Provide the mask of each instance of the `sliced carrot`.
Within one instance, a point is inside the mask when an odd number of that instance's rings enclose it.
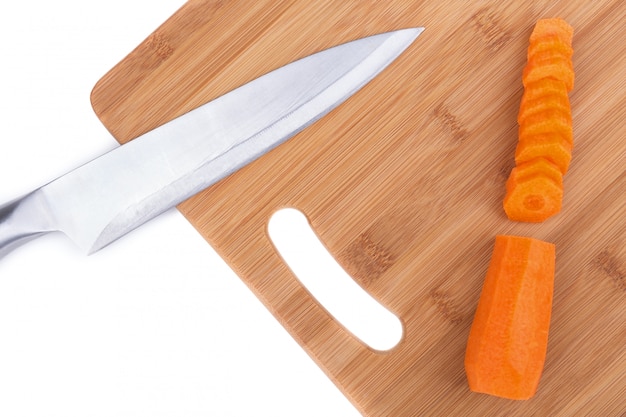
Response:
[[[539,157],[517,165],[512,171],[507,182],[511,182],[511,184],[517,184],[538,176],[542,176],[546,177],[560,187],[562,187],[563,176],[560,170],[550,161],[543,157]]]
[[[524,87],[542,78],[553,78],[564,82],[568,91],[573,90],[575,76],[572,64],[569,58],[558,55],[549,56],[547,55],[541,59],[529,61],[523,71],[522,79]]]
[[[529,45],[527,52],[527,60],[530,61],[547,52],[565,57],[571,59],[573,55],[573,49],[570,42],[556,35],[547,35],[546,37],[541,39],[541,40]]]
[[[541,174],[537,174],[518,182],[511,182],[508,190],[503,202],[504,211],[509,219],[514,221],[536,223],[542,222],[560,212],[562,207],[563,187],[556,183],[550,178]]]
[[[544,368],[552,306],[555,263],[555,248],[553,244],[532,238],[500,235],[496,237],[493,251],[468,339],[465,356],[465,368],[470,390],[515,400],[529,399],[535,394]]]
[[[526,137],[531,136],[556,134],[560,136],[564,141],[573,146],[573,131],[571,115],[555,110],[548,112],[543,112],[542,114],[529,116],[519,127],[519,140],[525,140]]]
[[[558,18],[549,18],[545,19],[541,19],[537,21],[529,38],[529,43],[532,44],[539,42],[547,37],[556,36],[564,40],[569,44],[571,44],[573,39],[573,28],[565,20]]]
[[[506,193],[503,203],[504,210],[509,219],[516,221],[533,222],[541,222],[560,212],[563,198],[563,176],[569,169],[573,144],[572,114],[568,94],[574,83],[574,72],[572,62],[573,51],[572,46],[573,28],[562,19],[543,19],[538,21],[530,36],[527,54],[527,63],[522,75],[522,82],[525,90],[520,105],[518,116],[518,144],[516,148],[515,159],[516,166],[512,171],[506,185]]]
[[[573,89],[574,81],[574,73],[571,60],[573,52],[572,46],[573,34],[573,28],[562,19],[555,18],[553,19],[542,19],[537,22],[529,38],[529,46],[527,54],[527,63],[522,78],[524,86],[543,78],[553,78],[564,81],[569,92]]]
[[[522,101],[531,101],[545,96],[556,95],[562,95],[567,96],[567,89],[564,82],[561,81],[554,78],[541,78],[525,86],[525,89],[522,97]]]
[[[529,45],[527,53],[527,63],[534,63],[549,62],[555,58],[560,58],[564,60],[568,66],[572,66],[572,60],[573,52],[570,53],[571,48],[569,49],[560,42],[555,42],[551,39],[546,39],[545,42],[541,42],[534,45]]]
[[[540,112],[538,112],[524,116],[525,115],[517,116],[523,120],[519,125],[520,127],[520,132],[532,131],[534,127],[545,126],[554,130],[548,130],[547,133],[554,133],[563,135],[563,138],[572,144],[572,136],[573,132],[571,111],[566,108],[555,106],[553,106]]]
[[[554,94],[538,97],[534,99],[529,99],[523,96],[520,105],[520,109],[518,115],[518,123],[521,125],[528,116],[539,116],[537,115],[549,116],[548,112],[556,110],[562,113],[571,123],[571,109],[569,99],[566,93],[564,94]]]
[[[540,222],[560,212],[563,193],[562,173],[555,165],[548,160],[540,157],[516,166],[512,171],[506,183],[506,193],[503,203],[505,212],[510,220],[528,222]]]
[[[515,157],[515,163],[518,165],[531,161],[537,158],[545,158],[555,165],[563,175],[568,171],[571,158],[572,145],[562,139],[561,135],[553,134],[545,134],[547,135],[527,136],[523,140],[519,140],[516,148]]]

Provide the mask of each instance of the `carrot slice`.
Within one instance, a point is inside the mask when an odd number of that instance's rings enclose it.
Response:
[[[546,177],[556,184],[557,186],[562,187],[563,179],[561,171],[550,161],[542,157],[539,157],[517,165],[511,172],[507,183],[516,184],[520,183],[537,176],[542,176]]]
[[[552,106],[552,107],[536,113],[525,116],[521,115],[520,131],[525,132],[532,131],[534,127],[539,127],[544,125],[549,129],[553,129],[552,131],[548,130],[547,133],[560,133],[570,143],[572,143],[572,136],[573,132],[571,111],[566,108]]]
[[[542,222],[560,211],[563,192],[562,174],[558,167],[546,159],[540,157],[518,165],[513,169],[506,183],[506,194],[503,204],[505,212],[511,220],[527,222]]]
[[[465,355],[465,368],[470,390],[515,400],[529,399],[535,394],[544,368],[552,306],[555,264],[555,248],[553,244],[539,240],[525,237],[498,235],[495,240],[495,244],[472,325],[469,334]]]
[[[533,63],[550,62],[552,59],[557,58],[562,59],[568,66],[572,66],[572,60],[573,52],[569,53],[570,49],[558,42],[555,42],[551,39],[546,39],[545,42],[541,42],[534,45],[529,46],[527,53],[527,63]]]
[[[547,37],[556,36],[567,42],[565,43],[571,44],[573,39],[573,29],[565,20],[558,18],[549,18],[545,19],[541,19],[537,21],[529,38],[529,43],[532,44],[539,42]]]
[[[524,87],[529,84],[542,78],[553,78],[564,82],[568,91],[573,90],[575,76],[571,60],[566,57],[558,55],[551,56],[546,56],[541,59],[536,59],[529,61],[523,71],[522,79]]]
[[[531,161],[537,158],[544,158],[548,160],[558,168],[563,175],[568,171],[571,158],[572,145],[563,140],[561,136],[556,134],[545,134],[547,135],[527,136],[523,140],[519,140],[516,148],[515,157],[515,163],[518,165]]]
[[[523,96],[520,105],[518,116],[518,124],[522,125],[529,116],[549,116],[548,112],[555,110],[561,113],[571,122],[571,109],[569,99],[566,93],[564,94],[552,94],[543,96],[533,99],[529,99]]]
[[[567,88],[563,82],[554,78],[541,78],[525,86],[525,89],[522,97],[522,101],[531,101],[545,96],[558,95],[567,96]]]
[[[554,134],[558,135],[567,143],[573,146],[573,131],[571,114],[561,112],[556,110],[548,112],[544,112],[538,115],[532,115],[525,119],[523,124],[519,126],[518,140],[523,141],[527,136],[549,135]]]
[[[558,54],[569,59],[571,59],[573,55],[573,48],[571,47],[571,43],[559,36],[555,35],[547,35],[539,41],[538,41],[529,45],[527,53],[527,60],[530,61],[547,52]]]
[[[515,221],[537,223],[542,222],[560,212],[562,207],[563,187],[556,183],[550,177],[540,174],[536,174],[518,182],[512,181],[507,186],[508,189],[503,202],[503,207],[506,214],[509,219]]]

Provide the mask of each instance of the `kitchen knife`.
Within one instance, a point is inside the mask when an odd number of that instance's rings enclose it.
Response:
[[[0,258],[27,241],[48,232],[61,231],[88,253],[95,252],[137,227],[229,175],[290,138],[338,106],[372,79],[392,62],[418,37],[424,28],[411,28],[371,36],[337,46],[306,57],[271,72],[189,112],[79,167],[21,198],[0,207]]]

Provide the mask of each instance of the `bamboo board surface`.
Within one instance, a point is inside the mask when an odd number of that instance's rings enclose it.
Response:
[[[209,1],[191,0],[98,82],[91,97],[95,111],[107,128],[122,143],[279,66],[331,46],[372,34],[421,25],[427,29],[397,61],[346,103],[290,141],[178,207],[181,211],[362,413],[369,416],[618,416],[626,414],[626,127],[626,37],[623,30],[626,6],[622,1],[572,2],[469,2],[375,1]],[[556,243],[557,253],[554,304],[546,365],[537,395],[529,401],[515,402],[469,392],[462,367],[465,344],[496,233],[526,235]],[[571,95],[575,141],[571,167],[564,180],[565,194],[562,213],[542,224],[517,224],[506,219],[501,203],[517,140],[516,116],[522,92],[521,77],[529,34],[537,18],[562,17],[574,27],[576,84]],[[272,247],[266,231],[270,215],[284,206],[303,210],[321,240],[351,276],[383,304],[402,319],[404,339],[390,352],[374,352],[349,334],[305,291]]]

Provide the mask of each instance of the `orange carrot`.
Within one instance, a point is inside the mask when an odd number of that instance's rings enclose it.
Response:
[[[527,64],[521,77],[525,89],[520,105],[518,116],[518,144],[515,155],[516,168],[512,172],[506,187],[507,192],[503,202],[505,212],[510,220],[529,222],[542,222],[560,211],[563,192],[562,175],[568,172],[573,144],[572,116],[568,93],[573,88],[574,78],[572,59],[573,50],[571,46],[574,29],[561,19],[545,19],[538,21],[530,37],[527,55]]]
[[[526,86],[529,84],[542,78],[553,78],[564,82],[568,90],[571,91],[574,85],[574,72],[571,60],[566,57],[560,55],[546,56],[537,57],[528,62],[523,71],[523,85]]]
[[[538,20],[529,39],[529,43],[533,44],[547,37],[556,36],[566,41],[566,43],[571,45],[573,37],[573,29],[565,20],[558,18],[547,18]]]
[[[567,94],[567,90],[565,85],[562,81],[552,78],[541,78],[526,86],[523,94],[522,101],[529,101],[549,95],[560,95]]]
[[[559,134],[568,144],[573,144],[573,132],[571,115],[567,115],[558,110],[551,109],[540,114],[531,115],[524,118],[525,122],[520,125],[518,134],[521,141],[528,136],[547,134]]]
[[[512,170],[507,183],[511,183],[515,184],[523,182],[526,180],[539,176],[545,177],[553,182],[561,188],[563,179],[562,174],[558,168],[550,161],[543,157],[533,158],[532,160],[518,165]]]
[[[465,355],[465,368],[470,390],[515,400],[529,399],[535,394],[543,371],[546,354],[552,302],[555,264],[555,248],[553,244],[530,238],[500,235],[496,237],[495,245],[469,335]]]
[[[543,158],[537,158],[520,165],[513,169],[506,185],[507,193],[503,202],[503,206],[508,218],[515,221],[532,222],[542,222],[561,211],[563,192],[561,171],[549,161]]]
[[[558,111],[571,122],[571,108],[568,96],[564,86],[563,89],[560,93],[546,94],[532,99],[528,96],[523,96],[520,105],[518,117],[518,122],[521,126],[529,116],[545,115],[548,111]]]
[[[556,53],[565,57],[571,58],[573,54],[573,49],[571,45],[571,39],[568,37],[560,36],[557,34],[547,34],[542,36],[540,40],[536,40],[529,45],[527,53],[527,60],[531,60],[536,56],[549,51]]]
[[[519,140],[516,148],[515,157],[515,162],[518,166],[524,163],[529,162],[537,158],[544,158],[548,160],[558,168],[564,176],[568,170],[571,158],[572,145],[566,141],[558,134],[545,134],[541,135],[527,136],[523,139]]]
[[[515,221],[537,223],[542,222],[560,212],[562,208],[563,189],[548,178],[538,175],[525,181],[518,183],[505,198],[503,203],[504,209],[509,219]]]
[[[574,73],[571,59],[573,54],[572,44],[573,34],[573,28],[562,19],[556,18],[552,19],[542,19],[537,22],[530,36],[527,57],[527,63],[522,78],[524,86],[543,78],[552,78],[560,80],[566,84],[568,91],[572,90],[574,82]]]

